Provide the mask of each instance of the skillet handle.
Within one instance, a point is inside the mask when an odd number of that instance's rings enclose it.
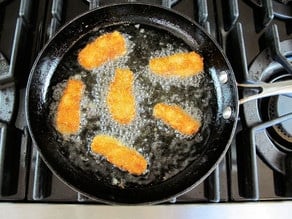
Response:
[[[239,100],[239,104],[243,104],[249,101],[261,98],[277,95],[283,94],[287,94],[288,96],[292,97],[292,80],[286,80],[288,81],[283,81],[272,83],[267,83],[261,82],[263,83],[249,84],[243,84],[239,83],[237,84],[238,88],[257,89],[261,91],[260,93],[256,94],[251,96],[245,97]]]

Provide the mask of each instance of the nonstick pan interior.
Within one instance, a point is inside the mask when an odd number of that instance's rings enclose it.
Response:
[[[222,52],[210,38],[194,23],[179,15],[167,10],[149,5],[133,4],[127,4],[100,8],[90,12],[74,20],[59,32],[46,46],[36,61],[31,73],[27,93],[27,115],[30,131],[35,142],[44,159],[51,169],[62,179],[75,189],[93,198],[110,203],[155,203],[168,199],[189,189],[199,183],[214,167],[226,152],[235,128],[238,108],[236,87],[232,72]],[[98,121],[107,116],[106,112],[88,119],[88,107],[84,107],[82,112],[86,115],[83,129],[78,135],[65,140],[54,128],[53,124],[54,110],[59,98],[57,88],[61,89],[68,78],[77,75],[83,79],[87,86],[85,93],[88,102],[97,103],[94,94],[99,98],[105,94],[104,89],[111,80],[115,65],[120,65],[128,67],[135,72],[135,86],[140,98],[141,107],[147,105],[141,113],[141,118],[146,118],[131,127],[130,131],[136,134],[133,138],[124,136],[129,130],[112,131],[114,124],[108,124],[108,130],[126,140],[132,140],[133,145],[137,145],[137,150],[142,149],[149,161],[149,172],[142,176],[133,176],[113,167],[105,160],[92,154],[88,149],[89,140],[99,131]],[[123,63],[115,63],[105,71],[89,72],[81,68],[76,61],[76,57],[79,50],[94,37],[114,30],[118,30],[128,37],[131,53]],[[204,57],[205,74],[183,82],[172,81],[167,83],[152,77],[145,70],[150,56],[154,56],[163,51],[174,52],[195,50]],[[203,126],[198,134],[193,137],[181,137],[166,127],[162,126],[161,130],[154,131],[157,124],[152,121],[146,122],[151,115],[151,110],[155,102],[166,101],[198,107],[196,113],[202,117]],[[223,71],[228,77],[228,83],[220,81],[219,76]],[[223,111],[228,108],[232,110],[229,118],[222,118]],[[105,108],[99,107],[96,112],[100,112]]]

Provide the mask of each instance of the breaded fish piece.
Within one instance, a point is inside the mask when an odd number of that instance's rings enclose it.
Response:
[[[98,135],[94,137],[91,146],[91,150],[95,153],[99,154],[103,156],[111,163],[120,169],[125,170],[134,175],[139,175],[143,174],[146,170],[147,166],[147,162],[145,158],[134,149],[124,145],[118,140],[116,138],[106,135]]]
[[[84,85],[82,81],[74,79],[69,79],[67,83],[67,85],[64,91],[59,104],[57,108],[57,111],[55,120],[56,124],[56,128],[60,133],[65,134],[75,134],[78,132],[80,123],[80,103],[85,85]]]
[[[81,66],[88,70],[91,70],[109,61],[117,58],[125,54],[126,52],[126,41],[125,39],[120,32],[116,31],[113,32],[104,34],[95,39],[94,41],[88,44],[79,52],[78,57],[78,61]]]
[[[163,76],[174,76],[187,77],[195,75],[203,71],[204,68],[203,59],[200,55],[194,52],[189,52],[187,53],[178,53],[170,56],[154,58],[150,59],[149,64],[150,70],[154,73]]]
[[[108,94],[106,99],[108,108],[113,119],[122,124],[130,124],[135,117],[136,113],[135,102],[135,98],[133,92],[133,88],[134,76],[132,71],[128,69],[120,69],[116,69],[114,78],[109,87]]]
[[[192,135],[198,132],[199,129],[201,125],[201,123],[197,120],[193,118],[186,112],[180,107],[176,105],[170,105],[163,103],[159,103],[154,106],[153,113],[154,117],[160,119],[165,123],[182,134],[187,135]]]

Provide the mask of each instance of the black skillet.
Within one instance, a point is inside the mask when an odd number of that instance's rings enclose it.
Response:
[[[196,23],[175,12],[156,6],[140,4],[122,4],[103,7],[88,12],[78,17],[62,28],[47,44],[41,52],[35,62],[31,72],[27,88],[26,99],[26,112],[30,133],[43,159],[54,173],[71,187],[89,197],[107,203],[160,203],[187,192],[205,179],[214,169],[223,157],[228,149],[235,131],[239,105],[237,87],[234,75],[230,66],[222,51],[213,39]],[[49,115],[52,92],[52,86],[68,78],[74,71],[74,64],[61,74],[57,74],[56,70],[66,55],[76,43],[85,38],[96,30],[104,28],[114,29],[122,24],[140,24],[151,29],[165,32],[181,40],[191,48],[204,57],[204,71],[208,76],[213,89],[208,111],[211,122],[207,127],[208,131],[201,130],[204,139],[198,146],[200,150],[193,154],[194,160],[185,168],[167,180],[158,180],[146,185],[134,185],[123,188],[111,184],[104,179],[100,179],[95,175],[73,164],[64,151],[62,150],[63,146],[58,142],[58,138],[48,119]]]

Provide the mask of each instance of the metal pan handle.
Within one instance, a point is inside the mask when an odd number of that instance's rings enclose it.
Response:
[[[249,101],[257,99],[271,96],[275,95],[286,94],[292,93],[292,80],[286,80],[288,81],[283,81],[272,83],[267,83],[261,82],[263,83],[249,84],[243,84],[239,83],[236,85],[240,88],[257,89],[261,91],[260,93],[240,99],[238,103],[243,104]]]

